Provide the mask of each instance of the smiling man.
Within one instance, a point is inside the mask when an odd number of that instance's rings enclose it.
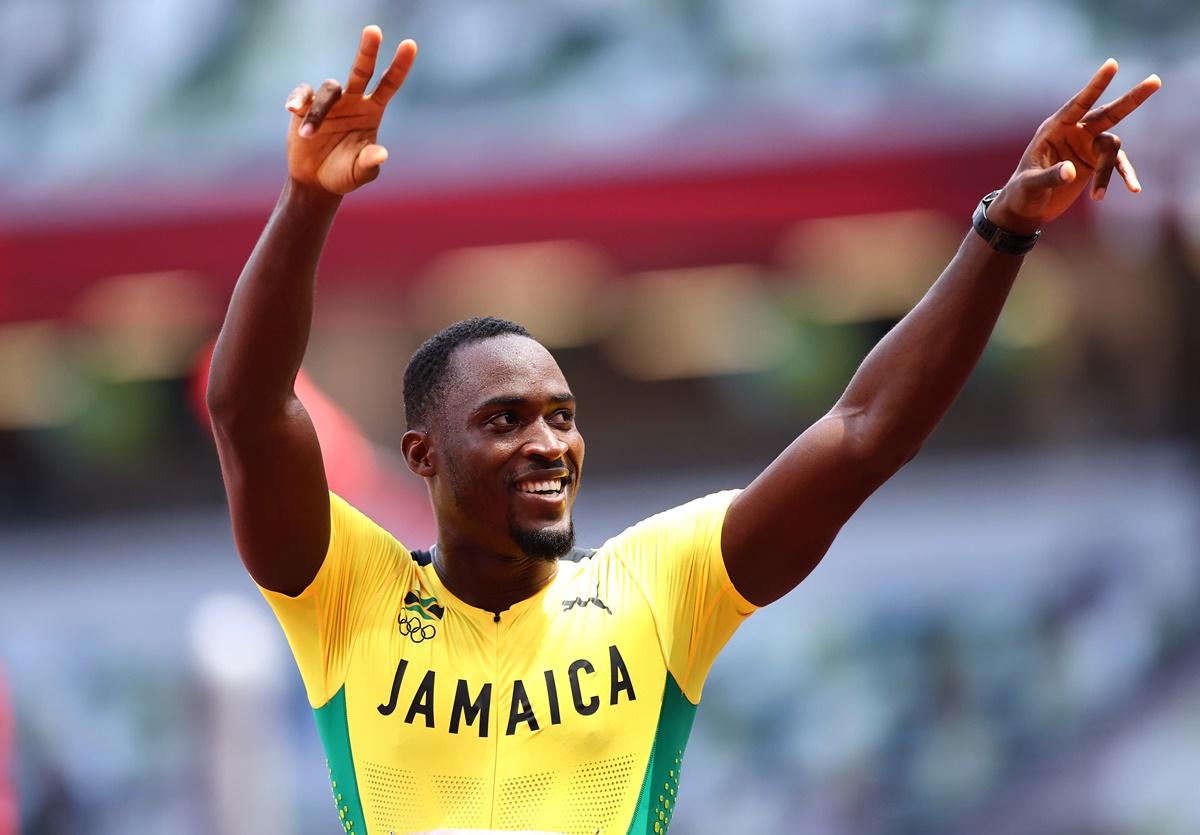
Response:
[[[573,394],[552,356],[519,325],[490,317],[458,323],[433,336],[413,355],[405,374],[405,460],[427,483],[437,522],[437,542],[427,550],[411,550],[328,490],[316,432],[293,389],[309,335],[317,261],[342,196],[375,179],[388,153],[375,141],[382,114],[416,58],[415,44],[403,41],[374,91],[366,93],[383,35],[367,27],[346,87],[329,80],[316,91],[303,84],[289,95],[288,179],[278,205],[236,287],[214,354],[208,396],[239,554],[283,625],[314,709],[344,830],[362,835],[457,829],[575,833],[664,833],[673,813],[684,750],[705,677],[717,653],[746,616],[790,591],[815,568],[843,524],[865,499],[914,455],[954,400],[979,357],[1021,265],[1044,223],[1061,214],[1091,182],[1092,197],[1101,199],[1115,169],[1132,192],[1141,188],[1112,128],[1161,86],[1153,75],[1107,105],[1094,106],[1118,69],[1108,60],[1084,89],[1041,124],[1006,186],[981,200],[958,253],[919,304],[868,355],[838,402],[744,490],[713,494],[647,519],[590,551],[575,547],[571,516],[585,461]]]

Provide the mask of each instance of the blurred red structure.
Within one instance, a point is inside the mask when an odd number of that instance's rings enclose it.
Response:
[[[457,248],[557,239],[587,241],[605,252],[621,270],[632,271],[768,260],[782,233],[797,220],[908,210],[931,210],[966,218],[983,193],[1006,180],[1028,136],[1024,133],[990,139],[951,137],[947,144],[895,149],[839,149],[757,165],[715,165],[683,172],[604,172],[571,182],[483,186],[412,195],[385,186],[345,204],[322,261],[322,273],[335,280],[364,283],[405,281],[438,254]],[[232,286],[265,221],[273,197],[241,191],[215,202],[203,195],[112,195],[112,205],[76,216],[25,216],[0,229],[0,322],[58,318],[68,314],[73,300],[88,284],[114,275],[187,269],[207,276],[224,295]]]
[[[14,750],[14,733],[12,717],[3,678],[0,674],[0,835],[18,835],[19,825],[16,789],[13,779],[12,765]]]

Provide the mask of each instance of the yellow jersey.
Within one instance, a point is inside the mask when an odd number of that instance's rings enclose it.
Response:
[[[538,830],[573,835],[665,833],[675,807],[681,763],[705,677],[718,651],[755,607],[735,591],[720,552],[721,525],[734,491],[711,495],[649,518],[592,550],[577,549],[559,561],[556,576],[543,590],[496,615],[458,600],[439,580],[430,552],[411,550],[333,493],[328,554],[313,582],[296,598],[262,589],[285,631],[315,713],[343,829],[356,835],[388,835],[440,829]]]

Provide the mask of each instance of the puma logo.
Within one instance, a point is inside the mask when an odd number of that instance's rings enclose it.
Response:
[[[582,608],[590,604],[594,605],[606,611],[611,615],[613,612],[597,595],[589,598],[585,599],[579,597],[563,600],[563,612],[569,611],[573,608],[578,607]]]

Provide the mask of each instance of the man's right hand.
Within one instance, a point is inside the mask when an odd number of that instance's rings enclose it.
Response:
[[[293,114],[287,138],[288,169],[291,180],[302,187],[315,187],[331,195],[344,195],[375,179],[388,155],[387,150],[376,142],[378,129],[389,100],[403,83],[417,53],[417,46],[411,39],[401,42],[388,68],[372,93],[366,94],[366,87],[375,71],[377,54],[382,41],[382,33],[378,25],[364,27],[358,52],[345,88],[334,79],[327,80],[315,91],[308,84],[301,84],[288,96],[286,107]]]
[[[400,87],[416,55],[415,43],[404,40],[372,94],[366,94],[382,39],[380,28],[367,26],[346,87],[329,80],[316,92],[302,84],[288,97],[287,108],[293,114],[287,142],[290,180],[238,281],[213,356],[206,399],[212,422],[228,496],[235,543],[246,567],[261,587],[294,596],[310,585],[321,567],[330,539],[330,511],[328,486],[316,430],[293,388],[310,333],[317,265],[341,196],[374,179],[388,153],[375,140],[388,100]]]

